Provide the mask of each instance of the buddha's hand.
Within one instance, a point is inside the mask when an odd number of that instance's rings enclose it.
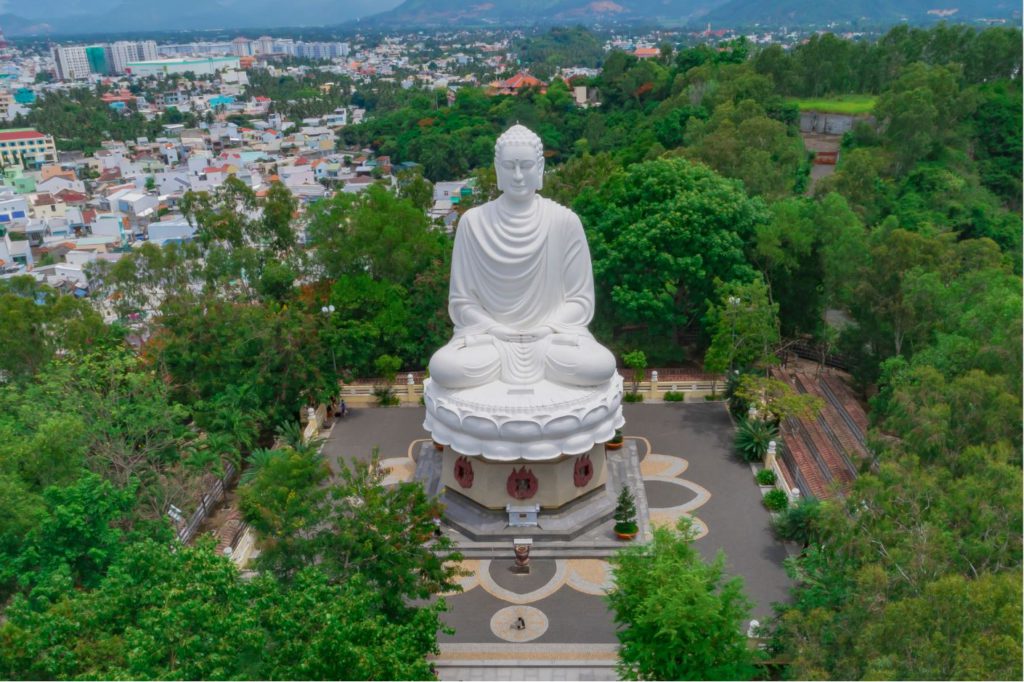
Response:
[[[552,343],[556,345],[561,345],[574,347],[579,346],[579,341],[580,337],[578,334],[568,333],[560,333],[553,336]]]
[[[503,341],[518,343],[533,343],[552,334],[553,330],[549,327],[540,327],[530,330],[520,330],[514,329],[505,325],[498,324],[488,330],[488,334]]]
[[[461,343],[456,344],[458,347],[467,348],[484,345],[492,345],[494,341],[493,337],[488,334],[478,334],[474,335],[466,335],[460,339]]]

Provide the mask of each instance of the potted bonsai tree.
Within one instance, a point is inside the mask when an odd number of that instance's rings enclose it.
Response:
[[[615,522],[614,531],[618,538],[624,540],[632,540],[638,534],[638,526],[637,522],[635,500],[628,486],[624,486],[619,494],[614,515]]]
[[[616,450],[621,448],[623,444],[623,437],[621,429],[615,429],[614,435],[612,439],[605,443],[606,450]]]

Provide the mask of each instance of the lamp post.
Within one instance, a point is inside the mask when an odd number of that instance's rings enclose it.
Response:
[[[736,349],[736,310],[741,302],[740,298],[733,296],[729,296],[727,300],[728,304],[733,308],[732,312],[730,316],[732,324],[732,329],[730,355],[729,376],[732,377],[733,373],[734,358]]]
[[[322,306],[321,311],[325,318],[325,319],[329,319],[336,309],[333,305]],[[334,372],[335,382],[337,382],[338,373],[337,368],[335,351],[332,344],[329,343],[332,357],[332,364]]]

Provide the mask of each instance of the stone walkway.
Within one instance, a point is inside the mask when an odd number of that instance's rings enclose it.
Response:
[[[444,619],[456,632],[439,638],[443,652],[436,662],[441,679],[615,679],[616,628],[602,596],[612,581],[606,560],[569,555],[534,558],[530,576],[512,574],[511,546],[508,551],[476,552],[462,563],[468,574],[462,581],[463,593],[446,596],[449,610]],[[782,565],[787,550],[771,534],[768,515],[749,467],[732,455],[733,425],[722,403],[625,405],[626,436],[634,438],[643,457],[640,468],[649,504],[651,525],[670,524],[687,514],[698,528],[697,549],[709,559],[721,550],[727,554],[727,571],[743,578],[748,595],[755,604],[752,616],[763,621],[771,614],[771,602],[786,600],[789,582]],[[334,467],[340,461],[366,458],[378,447],[383,465],[390,470],[389,483],[410,479],[415,466],[410,454],[425,435],[421,430],[423,408],[364,408],[337,423],[323,451]]]

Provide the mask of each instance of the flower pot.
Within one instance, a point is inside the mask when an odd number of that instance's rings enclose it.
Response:
[[[436,442],[433,442],[433,446],[435,450],[439,451],[443,451],[445,446]]]
[[[613,531],[619,540],[632,540],[637,536],[639,529],[635,522],[629,523],[616,523],[613,527]]]
[[[613,442],[610,441],[605,443],[605,450],[616,450],[620,449],[623,445],[623,441]]]

